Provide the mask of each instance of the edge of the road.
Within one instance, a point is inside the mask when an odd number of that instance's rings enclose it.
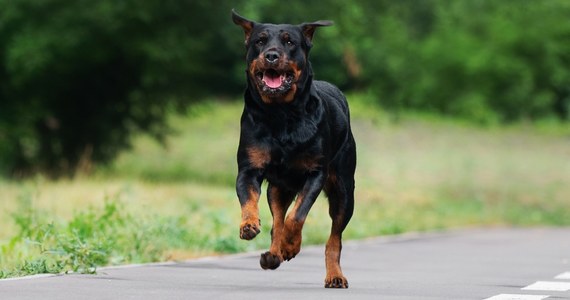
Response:
[[[465,233],[485,230],[508,229],[533,229],[556,228],[556,227],[539,226],[535,227],[505,226],[480,226],[476,227],[470,227],[446,229],[426,231],[413,231],[390,235],[386,235],[352,240],[343,241],[343,247],[355,247],[358,245],[365,245],[369,243],[387,243],[402,242],[420,239],[429,239],[441,237],[448,237]],[[149,263],[117,265],[101,267],[97,268],[97,273],[107,270],[118,269],[135,268],[149,266],[166,266],[190,262],[198,262],[237,258],[243,257],[247,257],[260,254],[261,248],[240,253],[231,254],[211,255],[184,260]],[[0,279],[0,281],[31,280],[49,277],[63,276],[68,274],[72,274],[75,272],[66,272],[62,273],[38,274],[19,277],[15,277]],[[302,248],[304,249],[319,248],[325,247],[322,245],[309,245]]]

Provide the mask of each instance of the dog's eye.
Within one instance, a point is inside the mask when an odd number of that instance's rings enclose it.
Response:
[[[295,47],[295,43],[293,41],[289,40],[287,41],[286,42],[287,46],[293,47],[294,45]]]
[[[256,41],[256,45],[260,46],[264,46],[266,43],[266,39],[262,39],[264,38],[260,39]]]

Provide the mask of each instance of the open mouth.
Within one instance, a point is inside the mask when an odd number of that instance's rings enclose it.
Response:
[[[293,79],[293,74],[289,72],[283,72],[281,73],[274,69],[269,69],[262,72],[258,72],[258,76],[265,85],[269,88],[273,89],[277,89],[286,84],[290,84]]]
[[[255,73],[255,75],[259,86],[262,92],[266,94],[270,94],[277,95],[282,94],[286,92],[291,88],[294,78],[293,72],[285,70],[281,71],[269,68],[271,69],[261,70]]]

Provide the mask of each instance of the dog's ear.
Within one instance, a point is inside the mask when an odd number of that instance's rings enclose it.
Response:
[[[243,28],[245,35],[245,44],[247,45],[248,42],[250,38],[252,30],[256,23],[243,17],[236,13],[235,9],[232,9],[232,19],[235,24],[240,26]]]
[[[312,41],[314,33],[317,27],[325,26],[329,26],[333,25],[333,22],[329,20],[320,20],[322,21],[318,21],[309,23],[304,23],[300,25],[302,31],[305,38],[307,42],[308,47],[312,47]]]

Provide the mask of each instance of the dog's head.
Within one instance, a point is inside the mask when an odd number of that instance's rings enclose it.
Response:
[[[293,101],[297,92],[303,89],[306,81],[311,72],[308,56],[316,27],[333,25],[331,21],[319,21],[297,25],[257,23],[240,16],[233,10],[232,15],[234,23],[242,27],[245,33],[245,38],[247,69],[250,84],[259,94],[263,102],[268,104],[277,103],[288,103]]]

